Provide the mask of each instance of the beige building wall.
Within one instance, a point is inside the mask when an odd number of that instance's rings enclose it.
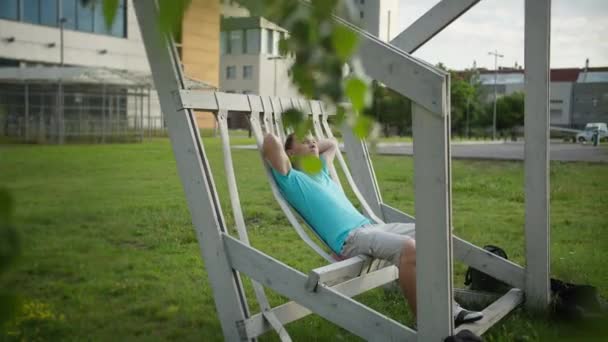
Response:
[[[185,72],[187,76],[217,87],[219,86],[219,78],[220,54],[219,49],[220,21],[220,4],[218,0],[193,0],[184,17],[182,25],[182,61]],[[197,119],[199,128],[215,128],[215,119],[211,113],[203,112],[197,112]]]

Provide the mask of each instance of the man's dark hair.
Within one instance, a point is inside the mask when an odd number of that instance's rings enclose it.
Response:
[[[292,148],[294,142],[295,136],[295,135],[293,132],[286,137],[286,140],[284,146],[285,151],[286,151]]]

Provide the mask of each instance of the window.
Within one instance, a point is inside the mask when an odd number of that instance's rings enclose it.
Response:
[[[94,6],[92,2],[86,5],[82,3],[81,0],[76,1],[77,5],[76,14],[77,12],[76,28],[77,30],[87,32],[93,32],[93,26]]]
[[[0,0],[0,18],[17,20],[19,16],[18,15],[18,0]]]
[[[64,22],[64,28],[69,29],[76,29],[76,3],[82,1],[78,0],[62,0],[61,3],[62,8],[61,9],[61,18],[63,18],[67,21]]]
[[[41,0],[40,3],[40,24],[50,26],[54,26],[54,27],[58,26],[58,0]]]
[[[365,4],[365,0],[360,0],[360,4],[363,5]]]
[[[260,46],[260,30],[258,29],[250,29],[246,31],[246,49],[245,53],[250,54],[259,54]]]
[[[228,46],[229,47],[227,40],[227,33],[225,32],[220,32],[220,53],[223,55],[230,53],[229,52]]]
[[[267,36],[266,43],[266,48],[265,52],[268,54],[274,54],[273,47],[274,47],[273,38],[273,31],[269,29],[265,29],[266,31],[266,38]]]
[[[226,79],[236,79],[236,66],[229,66],[227,67],[226,68]]]
[[[364,17],[364,12],[362,11],[360,11],[360,19],[363,19]]]
[[[244,66],[243,67],[243,79],[252,79],[253,77],[253,66],[251,65],[246,65]]]
[[[550,103],[553,104],[563,104],[564,101],[562,100],[550,100]]]
[[[119,5],[115,17],[111,26],[106,28],[103,12],[103,0],[89,0],[85,6],[81,0],[0,0],[0,18],[14,19],[29,23],[55,27],[59,27],[59,18],[65,18],[64,28],[87,32],[92,32],[121,37],[126,37],[126,9],[125,0],[119,0]]]
[[[562,113],[563,113],[562,109],[551,109],[550,111],[550,115],[552,119],[558,119],[562,117]]]
[[[239,30],[234,30],[236,31],[230,31],[229,34],[230,53],[233,54],[242,54],[243,52],[243,31]]]
[[[40,9],[38,0],[22,0],[23,16],[22,21],[35,24],[40,24]]]

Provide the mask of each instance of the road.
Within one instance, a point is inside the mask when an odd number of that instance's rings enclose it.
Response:
[[[523,142],[490,143],[452,143],[452,157],[466,159],[487,159],[510,160],[523,160],[524,154],[524,146]],[[597,147],[587,145],[559,142],[552,142],[550,146],[550,156],[551,160],[560,161],[578,161],[600,163],[608,163],[608,145]],[[376,152],[385,155],[413,155],[413,145],[410,143],[379,143],[376,147]]]
[[[498,160],[523,160],[524,154],[524,144],[521,140],[517,142],[456,142],[452,143],[452,157],[458,159],[475,159]],[[608,144],[604,144],[598,147],[594,147],[588,144],[586,145],[552,141],[550,147],[550,154],[551,160],[557,161],[578,162],[608,163]],[[375,153],[383,155],[413,155],[413,147],[412,143],[398,142],[393,143],[378,143],[375,148]],[[233,147],[239,149],[256,149],[256,145],[241,145]],[[340,150],[344,151],[342,145]]]

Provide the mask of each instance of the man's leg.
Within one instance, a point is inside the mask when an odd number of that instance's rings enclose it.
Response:
[[[399,283],[402,291],[408,302],[408,303],[415,317],[417,312],[416,291],[416,247],[414,239],[407,239],[403,245],[403,249],[401,253],[398,267],[399,269]]]

